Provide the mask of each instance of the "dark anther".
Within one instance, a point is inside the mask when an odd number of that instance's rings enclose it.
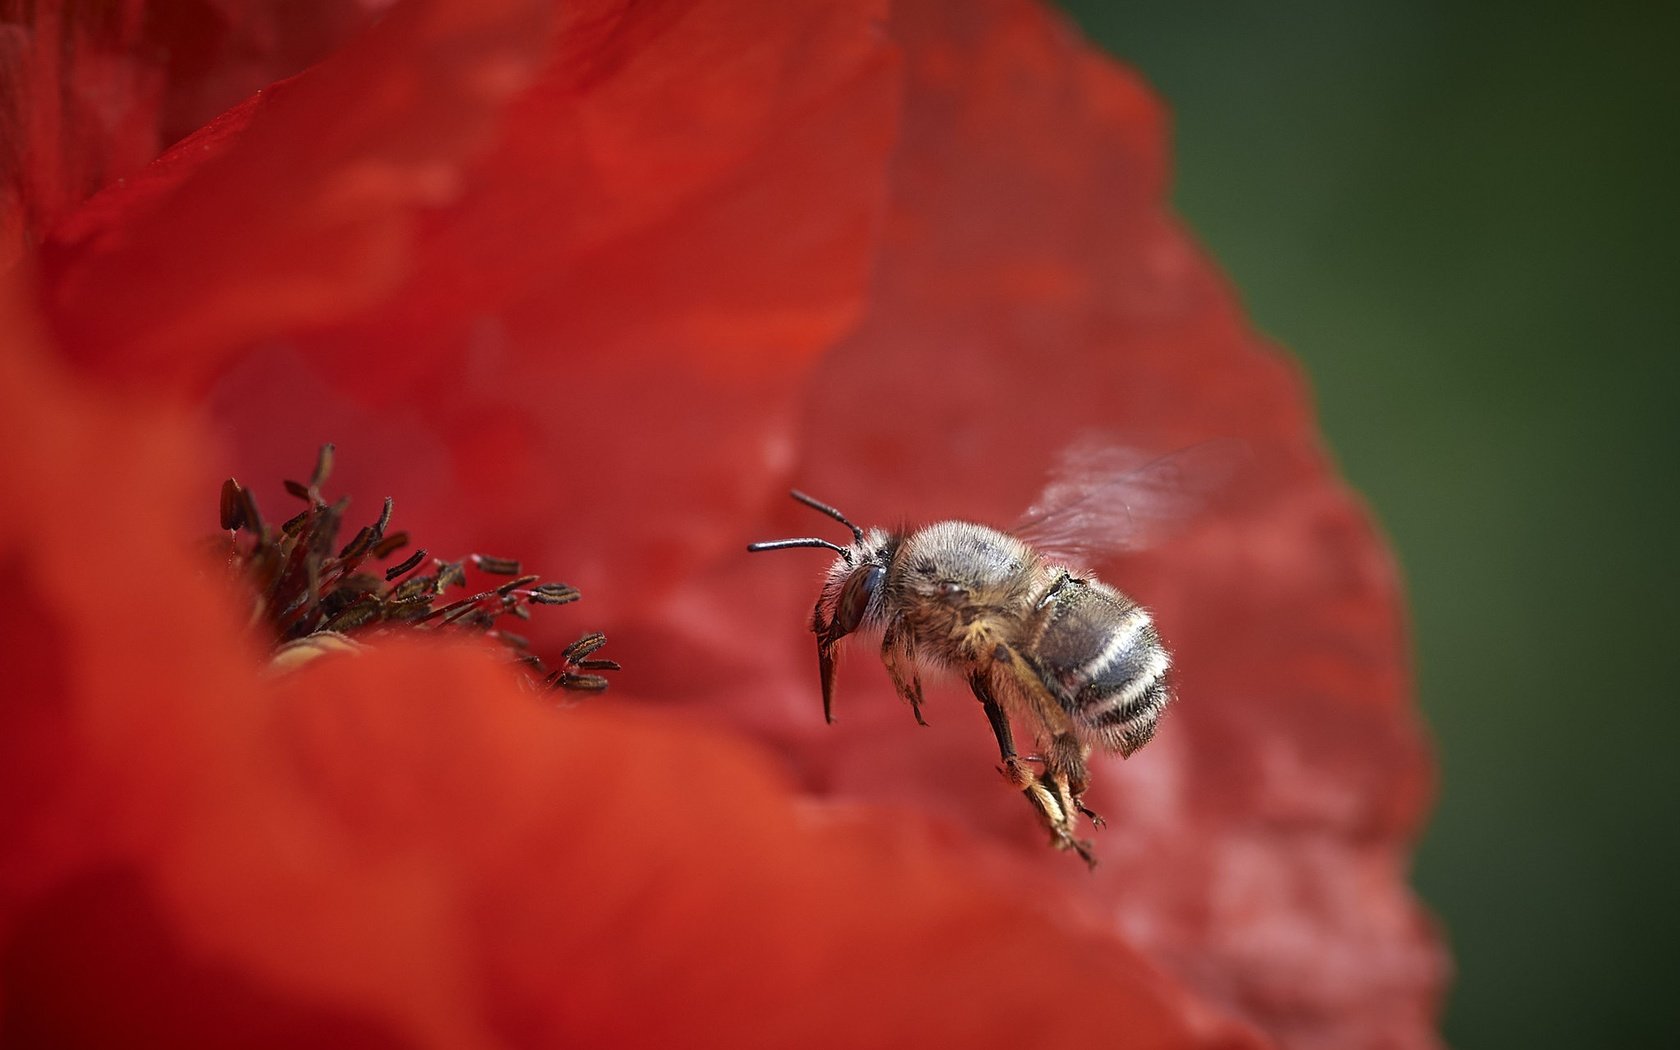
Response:
[[[514,559],[508,559],[479,554],[475,554],[470,557],[476,567],[482,571],[493,575],[516,576],[520,574],[521,570],[520,562]]]
[[[283,523],[281,527],[282,533],[291,536],[297,536],[304,523],[313,515],[314,507],[305,510]]]
[[[582,596],[576,588],[562,583],[549,583],[540,585],[532,589],[530,600],[533,604],[559,605],[576,601]]]
[[[425,559],[427,552],[424,548],[420,548],[401,563],[386,570],[384,577],[387,582],[391,582],[413,570]]]
[[[354,539],[340,551],[338,556],[341,560],[358,559],[364,557],[367,551],[372,546],[373,532],[369,527],[363,526],[358,531]]]
[[[312,473],[309,487],[314,490],[318,490],[325,482],[331,471],[333,466],[335,447],[330,443],[325,443],[320,448],[316,464]]]
[[[368,553],[373,557],[381,559],[408,545],[409,539],[407,532],[399,531],[399,532],[386,536],[374,544]]]
[[[245,512],[246,503],[243,497],[243,491],[235,479],[229,478],[222,485],[219,504],[219,517],[221,528],[225,530],[237,530],[244,527],[247,523]]]

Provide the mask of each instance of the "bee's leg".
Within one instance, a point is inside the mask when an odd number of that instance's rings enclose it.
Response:
[[[982,704],[997,739],[1004,764],[1000,771],[1010,783],[1019,788],[1051,832],[1052,844],[1061,849],[1072,849],[1093,868],[1096,862],[1087,843],[1072,836],[1072,805],[1066,805],[1046,784],[1051,782],[1048,773],[1043,777],[1034,774],[1017,755],[1007,716],[995,698],[988,677],[981,672],[969,677],[971,689]]]
[[[973,674],[969,679],[971,689],[982,705],[998,743],[1004,765],[1000,771],[1016,787],[1026,790],[1037,780],[1037,776],[1016,753],[1011,728],[1006,715],[992,694],[990,683],[984,674]]]
[[[922,686],[914,662],[914,654],[896,624],[885,631],[881,652],[882,660],[899,695],[909,703],[918,724],[924,726],[928,725],[920,711],[923,699]],[[906,667],[910,670],[908,680],[904,673]]]
[[[1099,815],[1084,806],[1082,797],[1090,782],[1087,762],[1091,749],[1070,731],[1055,734],[1050,743],[1045,761],[1045,778],[1054,786],[1065,811],[1071,813],[1076,810],[1090,819],[1095,826],[1102,827],[1106,823]]]

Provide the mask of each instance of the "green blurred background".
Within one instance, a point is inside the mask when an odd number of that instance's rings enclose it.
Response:
[[[1146,75],[1174,112],[1178,208],[1240,288],[1255,324],[1302,359],[1314,380],[1325,433],[1351,482],[1366,494],[1397,546],[1411,592],[1420,697],[1443,764],[1440,804],[1416,860],[1415,885],[1447,927],[1458,969],[1443,1027],[1457,1047],[1680,1047],[1679,911],[1671,901],[1680,824],[1674,745],[1680,741],[1670,592],[1680,275],[1672,226],[1680,120],[1680,5],[1435,3],[1067,3],[1088,34]]]

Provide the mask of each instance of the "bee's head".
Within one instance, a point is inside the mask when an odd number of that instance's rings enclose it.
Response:
[[[816,636],[825,720],[832,722],[832,704],[834,688],[837,642],[864,624],[883,625],[885,621],[887,568],[899,544],[899,537],[876,529],[867,533],[836,509],[796,490],[792,492],[793,498],[850,528],[854,543],[844,547],[818,537],[798,538],[749,544],[749,552],[800,547],[825,548],[838,555],[830,567],[812,615],[811,627]]]
[[[848,527],[852,532],[855,542],[844,547],[817,537],[798,538],[754,543],[747,548],[752,552],[802,547],[819,547],[834,551],[837,556],[828,571],[814,615],[813,628],[831,643],[855,630],[880,609],[883,582],[893,546],[891,538],[880,530],[864,531],[836,509],[794,489],[792,495],[794,499],[823,513]]]

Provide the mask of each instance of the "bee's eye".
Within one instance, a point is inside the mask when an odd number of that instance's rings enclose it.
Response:
[[[885,572],[880,566],[870,566],[851,575],[842,590],[835,620],[847,634],[853,631],[861,621],[871,598]]]
[[[951,581],[945,581],[940,583],[938,588],[940,596],[946,598],[957,598],[966,596],[968,590],[959,584]]]

